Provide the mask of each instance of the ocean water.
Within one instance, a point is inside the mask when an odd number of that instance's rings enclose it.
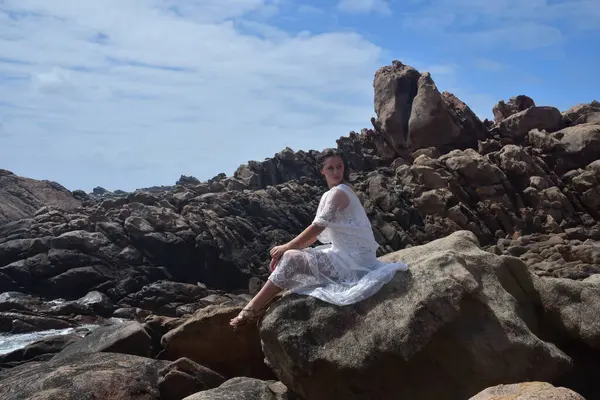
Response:
[[[82,336],[88,331],[95,329],[99,325],[82,325],[75,328],[56,329],[19,334],[6,334],[4,333],[0,334],[0,355],[9,353],[13,351],[24,347],[43,338],[59,335],[65,335],[77,332],[80,332],[80,336]]]

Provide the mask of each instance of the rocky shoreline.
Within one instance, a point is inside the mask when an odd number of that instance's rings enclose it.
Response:
[[[600,102],[585,103],[563,112],[520,95],[494,107],[495,121],[480,121],[467,105],[450,93],[439,93],[431,76],[396,61],[374,73],[374,126],[338,139],[337,144],[347,154],[352,171],[351,182],[372,221],[381,257],[404,259],[412,267],[375,296],[360,305],[339,309],[309,298],[285,296],[274,304],[258,327],[251,325],[236,333],[226,325],[268,276],[268,249],[292,238],[311,222],[321,194],[326,190],[315,165],[318,152],[284,150],[267,160],[241,165],[230,178],[223,173],[205,182],[184,175],[174,186],[149,188],[131,193],[69,191],[52,182],[36,183],[3,170],[0,176],[0,214],[6,220],[0,226],[0,333],[13,334],[70,329],[69,334],[49,337],[16,352],[0,355],[0,398],[78,398],[89,391],[104,399],[188,399],[237,398],[308,399],[335,398],[487,399],[544,394],[547,399],[581,399],[562,385],[590,398],[600,395],[595,383],[599,373],[600,326],[595,315],[600,309]],[[71,373],[91,378],[67,387]],[[23,392],[21,381],[32,384]]]

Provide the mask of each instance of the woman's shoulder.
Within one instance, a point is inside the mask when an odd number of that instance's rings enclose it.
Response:
[[[353,188],[352,188],[350,184],[346,183],[340,183],[340,184],[334,187],[333,189],[337,189],[336,188],[340,191],[343,192],[348,195],[348,194],[355,197],[357,196]]]
[[[355,192],[352,189],[348,184],[344,183],[339,184],[330,188],[322,195],[321,200],[325,200],[327,198],[333,199],[336,198],[338,199],[343,198],[348,198],[352,196],[356,196]]]

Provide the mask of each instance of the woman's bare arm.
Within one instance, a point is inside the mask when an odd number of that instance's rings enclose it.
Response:
[[[301,233],[292,240],[285,245],[290,249],[302,249],[307,247],[311,245],[316,242],[318,236],[325,228],[315,224],[311,224]]]
[[[270,252],[271,258],[270,268],[273,272],[280,259],[287,250],[296,249],[301,249],[309,246],[317,240],[317,236],[326,228],[315,224],[311,224],[301,233],[292,240],[283,245],[272,248]]]

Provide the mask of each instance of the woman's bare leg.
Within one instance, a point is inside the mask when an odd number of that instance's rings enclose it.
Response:
[[[252,318],[257,316],[264,312],[263,308],[283,289],[274,284],[270,279],[265,284],[261,289],[244,308],[239,315],[230,321],[230,325],[234,326],[241,322],[244,318]],[[276,268],[278,269],[282,268],[291,274],[285,277],[293,282],[293,276],[310,274],[310,269],[308,263],[302,252],[298,250],[289,250],[285,252]],[[284,271],[284,275],[287,275]]]
[[[276,295],[283,290],[277,286],[271,281],[268,279],[261,289],[254,297],[246,306],[245,308],[250,308],[254,309],[259,310],[263,308],[267,305],[269,301],[273,299]]]
[[[250,301],[244,308],[244,310],[253,310],[248,312],[250,318],[254,317],[256,313],[260,313],[262,310],[268,303],[271,300],[279,293],[283,290],[274,284],[268,279],[261,289]],[[244,318],[244,314],[247,311],[242,311],[238,316],[234,318],[230,321],[230,325],[235,326],[241,320]]]

